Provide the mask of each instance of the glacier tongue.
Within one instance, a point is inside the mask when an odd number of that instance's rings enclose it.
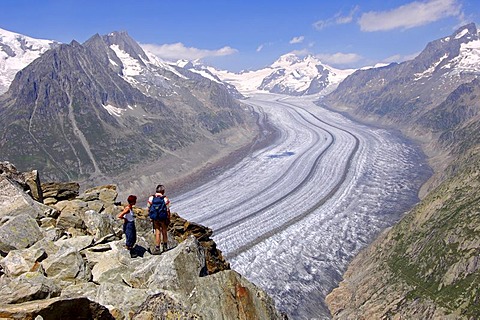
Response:
[[[172,199],[173,209],[186,218],[213,228],[215,242],[232,263],[232,267],[269,292],[276,300],[279,308],[297,320],[329,315],[324,302],[325,295],[339,282],[348,262],[381,231],[396,222],[402,214],[418,200],[417,191],[430,171],[415,147],[388,131],[366,127],[317,106],[306,98],[288,98],[271,95],[258,95],[246,101],[267,116],[279,128],[281,137],[275,144],[254,153],[212,181],[192,191]]]

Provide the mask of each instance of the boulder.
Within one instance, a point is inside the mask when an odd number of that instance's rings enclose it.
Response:
[[[60,320],[66,319],[73,320],[93,319],[98,320],[113,320],[115,319],[110,313],[107,308],[86,298],[74,298],[72,299],[60,297],[12,305],[0,305],[0,318],[5,319],[12,319],[33,320],[37,319]]]
[[[15,166],[8,162],[0,162],[0,176],[9,178],[9,179],[18,183],[26,193],[27,193],[35,200],[39,202],[43,202],[43,195],[38,171],[34,170],[29,172],[18,172]]]
[[[81,197],[83,199],[86,201],[99,200],[106,204],[112,204],[115,202],[118,195],[117,189],[116,185],[105,185],[103,186],[99,186],[85,190]]]
[[[190,311],[201,316],[204,319],[285,319],[285,316],[276,310],[272,299],[262,290],[244,278],[234,270],[225,270],[206,277],[197,278],[195,287],[189,295],[184,298],[184,303],[188,306]]]
[[[0,222],[0,252],[3,252],[5,256],[10,250],[23,249],[29,247],[42,238],[43,238],[43,234],[36,221],[36,220],[26,213],[11,217],[3,217]]]
[[[177,213],[172,213],[171,220],[169,226],[169,231],[173,236],[175,240],[179,242],[183,241],[192,235],[197,239],[205,250],[206,264],[208,274],[213,274],[217,272],[230,269],[230,265],[228,261],[225,260],[221,251],[216,246],[215,242],[210,238],[213,233],[212,229],[199,224],[190,222],[182,218]]]
[[[80,187],[78,183],[74,182],[49,182],[47,183],[42,183],[41,188],[45,199],[49,198],[53,198],[57,201],[67,200],[71,200],[75,198],[79,195],[79,189]]]
[[[86,281],[90,280],[91,274],[90,269],[88,268],[78,250],[72,247],[62,246],[55,254],[48,257],[41,262],[46,274],[49,278],[53,278],[64,281],[74,282],[79,280]]]
[[[29,249],[17,250],[13,250],[8,253],[7,256],[0,260],[0,264],[5,274],[10,277],[14,276],[18,276],[22,274],[28,272],[33,271],[40,265],[38,264],[48,256],[43,248],[27,248]]]
[[[132,320],[152,320],[175,319],[181,319],[190,320],[203,319],[200,315],[192,313],[181,301],[179,298],[167,292],[161,292],[151,296],[142,304],[134,315]]]
[[[134,288],[129,287],[123,284],[111,283],[101,283],[98,289],[95,301],[101,305],[108,307],[111,313],[115,314],[116,318],[131,319],[148,296],[147,290]]]
[[[69,201],[61,201],[55,204],[55,208],[61,213],[57,219],[57,228],[64,230],[68,230],[68,228],[82,229],[86,228],[84,222],[81,216],[87,209],[87,203],[81,200],[76,199]]]
[[[166,290],[177,291],[188,293],[195,287],[195,281],[198,277],[206,275],[204,252],[195,237],[191,236],[175,248],[169,251],[165,254],[152,256],[142,260],[142,265],[138,265],[134,272],[131,273],[129,283],[132,287],[139,288],[147,288],[151,290]]]
[[[129,279],[131,274],[138,266],[139,260],[132,260],[130,251],[125,248],[123,241],[114,241],[105,245],[95,246],[84,251],[84,253],[89,264],[92,270],[92,280],[96,283],[116,283],[125,284]]]
[[[102,238],[108,235],[115,233],[114,228],[114,223],[115,225],[114,219],[112,216],[99,213],[94,210],[87,210],[79,213],[79,217],[83,220],[87,233],[93,236],[94,239],[97,240]]]
[[[40,272],[28,272],[11,279],[2,279],[3,283],[0,288],[0,302],[8,304],[12,304],[35,300],[44,299],[55,297],[60,295],[60,289],[52,279],[46,277]]]
[[[51,212],[53,209],[36,201],[23,190],[19,184],[4,176],[0,176],[0,218],[7,216],[12,216],[22,214],[26,214],[34,218],[39,218],[45,216],[47,212]]]

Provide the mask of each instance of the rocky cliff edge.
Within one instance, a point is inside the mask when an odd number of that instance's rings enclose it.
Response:
[[[102,186],[90,189],[79,195],[77,183],[46,184],[39,186],[38,172],[20,173],[10,163],[0,163],[0,318],[5,319],[78,319],[286,319],[275,308],[273,300],[262,290],[231,269],[210,237],[213,231],[200,225],[189,222],[174,214],[169,225],[169,250],[159,255],[150,254],[153,243],[152,227],[143,209],[136,207],[137,244],[132,252],[125,249],[121,223],[116,217],[123,205],[116,201],[117,193],[115,185]]]

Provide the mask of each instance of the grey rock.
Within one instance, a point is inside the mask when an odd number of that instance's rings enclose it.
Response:
[[[7,216],[11,216],[23,214],[27,214],[33,218],[40,218],[44,216],[46,212],[50,212],[51,208],[36,201],[21,188],[19,184],[4,176],[0,176],[0,203],[4,204],[0,208],[0,218]]]
[[[204,277],[198,278],[195,287],[184,301],[190,307],[190,311],[201,316],[206,319],[284,319],[284,315],[279,312],[275,309],[273,300],[261,289],[245,279],[239,274],[232,270],[226,270]]]
[[[42,265],[48,277],[64,281],[73,282],[80,280],[87,281],[91,278],[91,274],[82,257],[76,249],[72,247],[61,247],[55,254],[42,261]]]
[[[74,182],[49,182],[47,183],[43,183],[41,186],[43,192],[43,196],[46,198],[50,197],[54,198],[58,201],[67,200],[71,200],[75,198],[79,195],[79,189],[80,187],[78,183]]]
[[[5,274],[10,277],[17,276],[24,273],[32,271],[38,267],[39,262],[46,258],[46,253],[44,249],[38,248],[27,248],[29,249],[17,250],[13,250],[8,253],[6,257],[5,257],[0,260],[0,264],[2,267]]]
[[[58,296],[60,295],[60,289],[52,279],[48,278],[41,273],[37,272],[28,272],[9,280],[2,279],[5,283],[0,287],[0,299],[2,303],[13,304],[34,300],[46,299]]]
[[[96,241],[106,236],[114,233],[114,219],[111,215],[101,214],[94,210],[88,210],[80,213],[79,212],[79,216],[83,221],[88,233],[93,236]]]
[[[196,239],[192,236],[180,244],[175,248],[167,252],[169,254],[156,255],[149,257],[139,266],[130,274],[129,284],[136,288],[147,288],[151,290],[166,290],[186,292],[190,292],[195,285],[193,280],[206,274],[205,261],[205,256],[203,250]]]
[[[33,219],[29,214],[21,214],[13,217],[3,217],[0,223],[0,251],[6,253],[12,250],[27,248],[31,246],[36,242],[43,238],[43,234],[40,229],[35,219]]]

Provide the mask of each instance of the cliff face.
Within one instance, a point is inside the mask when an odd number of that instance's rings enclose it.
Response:
[[[169,227],[169,250],[160,254],[152,254],[153,242],[152,226],[144,209],[135,208],[137,236],[136,246],[130,251],[125,248],[125,241],[122,230],[122,222],[116,217],[123,207],[116,201],[117,193],[114,184],[92,188],[79,195],[78,183],[50,183],[40,186],[31,179],[31,174],[20,173],[10,164],[0,163],[0,292],[0,317],[12,319],[35,319],[39,316],[48,319],[285,319],[276,309],[273,301],[266,293],[231,269],[211,238],[211,230],[173,215]],[[40,189],[44,204],[36,201],[28,193],[32,194]]]
[[[359,254],[350,265],[340,285],[327,296],[327,302],[334,319],[380,319],[392,317],[422,319],[473,319],[480,314],[479,292],[480,278],[480,148],[478,147],[453,163],[452,167],[457,165],[455,175],[445,181],[431,193],[398,224],[378,238],[370,247]]]
[[[476,319],[480,313],[480,216],[480,103],[478,97],[480,90],[479,81],[475,78],[448,90],[444,87],[437,97],[438,101],[431,100],[428,108],[421,108],[421,104],[416,105],[417,111],[402,117],[398,112],[388,112],[379,117],[378,110],[389,107],[385,101],[370,113],[365,110],[352,112],[364,119],[372,116],[380,119],[384,123],[390,123],[389,119],[398,119],[400,123],[397,127],[412,137],[422,132],[420,139],[425,150],[434,151],[444,157],[431,158],[431,163],[436,171],[429,191],[419,204],[391,229],[386,231],[370,246],[359,254],[351,263],[340,285],[327,296],[326,300],[334,319]],[[424,58],[434,44],[438,46],[442,42],[434,42],[419,56]],[[427,85],[417,89],[430,92]]]

